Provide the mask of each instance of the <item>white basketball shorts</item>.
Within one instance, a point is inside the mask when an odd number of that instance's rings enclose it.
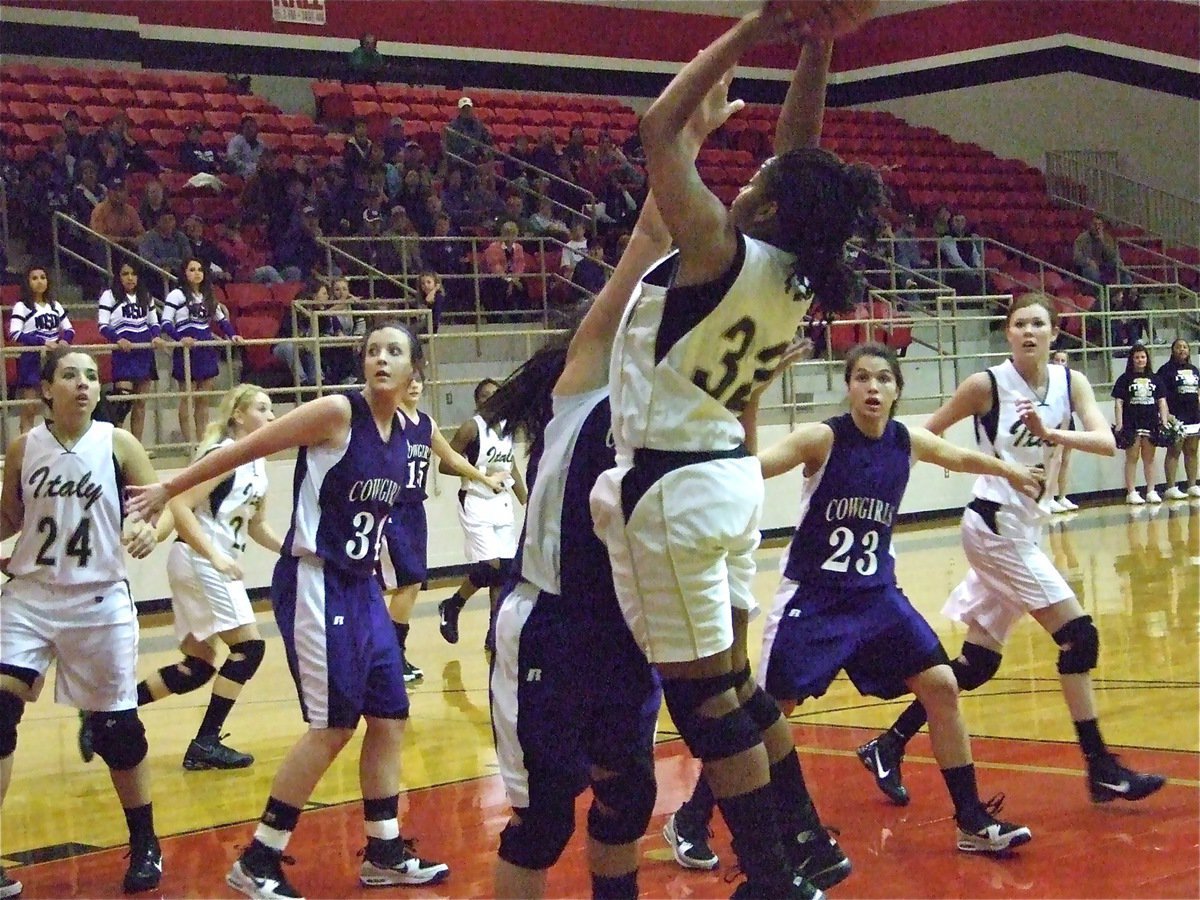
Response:
[[[507,491],[491,498],[484,498],[468,493],[459,494],[458,514],[465,540],[464,552],[468,563],[514,558],[516,554],[517,537],[512,504],[512,495]]]
[[[244,582],[226,579],[209,562],[179,540],[170,548],[167,564],[168,580],[171,588],[175,635],[180,642],[189,634],[202,642],[215,635],[256,621]]]

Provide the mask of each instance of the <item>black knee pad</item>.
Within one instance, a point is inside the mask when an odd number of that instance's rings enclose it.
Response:
[[[593,801],[588,812],[588,832],[590,837],[602,844],[617,846],[634,842],[645,834],[656,800],[656,784],[653,757],[640,754],[627,760],[615,770],[611,777],[593,781]]]
[[[509,863],[525,869],[542,870],[550,868],[558,859],[574,832],[574,793],[568,790],[554,792],[554,797],[531,798],[530,807],[514,810],[520,822],[510,821],[501,832],[499,857]]]
[[[265,641],[259,639],[243,641],[230,646],[230,655],[223,664],[219,672],[220,676],[232,682],[243,685],[255,674],[262,662],[265,654]],[[234,659],[235,655],[242,658]]]
[[[11,756],[15,749],[17,741],[17,728],[23,715],[25,702],[15,694],[10,691],[0,691],[0,760]]]
[[[1099,645],[1099,635],[1090,615],[1084,615],[1069,622],[1053,634],[1053,639],[1061,647],[1057,663],[1057,671],[1061,674],[1085,674],[1095,667],[1098,661]]]
[[[968,642],[964,642],[960,657],[950,661],[950,666],[953,671],[960,690],[967,691],[976,689],[991,679],[997,672],[1002,658],[1000,654],[988,648]]]
[[[742,707],[752,719],[760,732],[764,733],[783,717],[776,701],[758,685],[754,685],[754,690],[750,697],[742,702]],[[749,666],[745,671],[749,676]]]
[[[467,575],[471,582],[479,588],[488,588],[501,584],[500,570],[494,567],[487,562],[478,562],[471,565],[468,570]]]
[[[135,768],[146,757],[148,749],[144,726],[135,709],[112,712],[96,712],[89,715],[94,750],[113,771],[125,771]]]
[[[702,761],[723,759],[734,756],[761,743],[761,733],[750,716],[740,707],[719,718],[704,715],[699,710],[706,701],[736,687],[736,674],[730,673],[725,675],[699,679],[664,679],[662,684],[665,701],[672,718],[690,752]]]
[[[192,656],[186,656],[182,662],[172,666],[165,667],[158,671],[166,687],[174,694],[179,695],[198,689],[212,679],[216,671],[213,665],[198,657]]]
[[[123,423],[130,413],[134,401],[124,399],[132,394],[132,390],[114,388],[108,399],[108,403],[112,424],[119,425]]]

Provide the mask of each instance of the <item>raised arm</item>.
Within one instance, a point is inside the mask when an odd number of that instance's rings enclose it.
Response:
[[[773,149],[775,155],[802,148],[813,148],[819,146],[825,105],[826,83],[833,45],[831,40],[813,37],[805,41],[784,101],[776,128]]]
[[[910,428],[913,460],[935,464],[952,471],[974,474],[994,475],[1006,478],[1016,489],[1034,498],[1040,497],[1043,489],[1044,474],[1039,470],[1023,466],[989,455],[954,445],[924,428]]]
[[[800,426],[785,438],[758,455],[764,478],[770,478],[787,472],[803,464],[805,478],[815,474],[827,461],[833,442],[833,430],[825,423],[809,423]]]

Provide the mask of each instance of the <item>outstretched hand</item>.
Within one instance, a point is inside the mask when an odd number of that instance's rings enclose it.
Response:
[[[126,488],[126,494],[125,503],[127,516],[139,518],[149,522],[156,522],[169,497],[165,486],[159,481],[151,484],[141,485],[131,485]]]
[[[708,92],[688,121],[687,127],[697,142],[697,149],[710,134],[719,128],[734,114],[744,108],[745,102],[740,99],[729,100],[728,92],[733,76],[733,69],[728,69]]]

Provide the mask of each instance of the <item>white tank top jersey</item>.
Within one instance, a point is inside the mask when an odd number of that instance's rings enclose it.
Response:
[[[615,339],[610,368],[614,436],[619,464],[627,464],[632,450],[639,448],[681,451],[725,451],[744,443],[744,432],[737,418],[754,386],[767,380],[792,340],[813,299],[806,282],[793,275],[794,255],[739,233],[737,253],[727,272],[711,283],[671,288],[679,257],[674,253],[652,266],[632,296]]]
[[[49,585],[66,586],[110,584],[126,579],[125,552],[121,543],[123,516],[121,492],[122,484],[114,453],[112,424],[94,421],[72,449],[66,449],[43,423],[27,434],[21,472],[20,493],[24,508],[22,528],[9,563],[9,573]]]
[[[481,416],[475,415],[473,419],[477,428],[477,454],[469,461],[486,475],[504,475],[507,481],[515,464],[514,446],[511,437],[503,437],[487,425]],[[488,499],[495,499],[498,495],[485,485],[467,478],[461,478],[461,488],[466,494]]]
[[[1070,375],[1066,366],[1049,365],[1045,397],[1038,396],[1017,371],[1010,359],[1001,364],[987,369],[993,388],[993,409],[986,415],[975,419],[976,438],[981,451],[1005,460],[1028,466],[1043,467],[1047,486],[1054,483],[1061,458],[1061,448],[1048,445],[1029,433],[1016,414],[1016,402],[1025,398],[1033,402],[1042,421],[1049,428],[1067,428],[1071,420]],[[1048,517],[1050,494],[1045,491],[1038,502],[1018,491],[1004,478],[992,475],[980,475],[974,486],[973,496],[1003,504],[1028,522]]]
[[[239,467],[215,487],[206,502],[194,511],[205,534],[217,549],[230,558],[237,559],[246,549],[247,527],[266,495],[268,486],[264,460],[256,459]],[[213,446],[213,450],[232,444],[232,439],[227,438]]]

